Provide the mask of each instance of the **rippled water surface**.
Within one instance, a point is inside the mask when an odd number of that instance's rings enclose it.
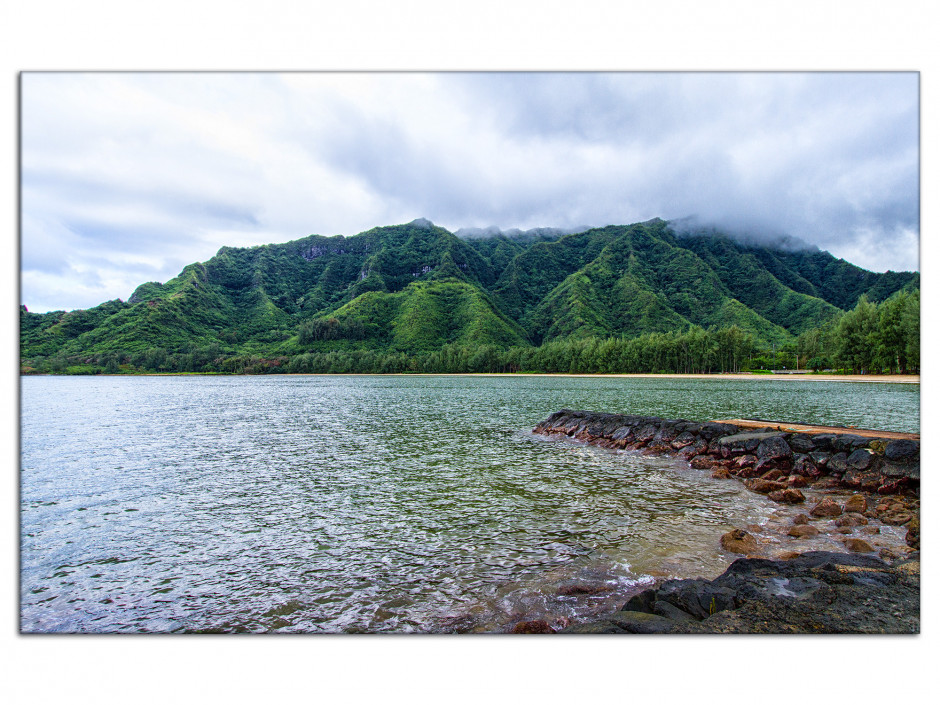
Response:
[[[29,377],[22,379],[21,551],[21,629],[32,632],[113,632],[126,631],[433,632],[498,630],[520,619],[545,618],[562,625],[614,607],[656,576],[718,575],[733,557],[718,550],[716,536],[732,525],[763,522],[773,510],[764,498],[673,460],[644,457],[534,436],[529,430],[553,411],[567,407],[701,420],[744,417],[839,424],[918,431],[918,386],[761,380],[731,381],[541,377],[267,377]]]

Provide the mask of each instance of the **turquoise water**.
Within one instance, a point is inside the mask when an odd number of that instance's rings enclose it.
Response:
[[[748,417],[918,431],[918,386],[761,380],[731,381],[541,377],[267,377],[28,377],[22,379],[21,550],[21,629],[30,632],[178,632],[199,631],[308,632],[429,632],[497,630],[522,618],[550,618],[564,625],[621,604],[624,596],[661,576],[718,575],[733,558],[718,549],[716,537],[730,526],[765,522],[773,511],[764,498],[671,459],[650,458],[534,436],[531,427],[562,407],[704,419]]]

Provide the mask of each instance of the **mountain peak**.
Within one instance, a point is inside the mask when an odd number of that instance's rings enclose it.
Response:
[[[434,227],[434,223],[426,218],[421,217],[414,220],[406,225],[412,226],[418,228],[429,230]]]

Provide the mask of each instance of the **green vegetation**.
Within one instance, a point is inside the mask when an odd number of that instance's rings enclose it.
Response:
[[[783,250],[745,245],[715,232],[678,236],[658,218],[647,223],[600,228],[562,237],[556,235],[462,239],[426,221],[374,229],[349,238],[312,235],[292,242],[248,248],[222,248],[210,261],[190,265],[168,283],[142,283],[127,302],[110,301],[88,310],[34,314],[21,307],[21,368],[24,373],[80,374],[162,372],[241,373],[318,372],[722,372],[790,367],[899,372],[919,369],[919,275],[915,273],[871,273],[817,250]]]

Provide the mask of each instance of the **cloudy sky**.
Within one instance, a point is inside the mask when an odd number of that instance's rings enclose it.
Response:
[[[24,73],[21,82],[21,298],[31,311],[84,308],[115,298],[127,299],[139,283],[172,279],[187,263],[209,259],[222,245],[243,246],[290,240],[313,233],[352,235],[372,227],[425,217],[447,228],[499,226],[505,228],[623,224],[659,217],[670,219],[689,217],[754,234],[787,233],[874,271],[919,269],[919,210],[918,75],[913,73],[577,73],[573,74],[277,73]]]

